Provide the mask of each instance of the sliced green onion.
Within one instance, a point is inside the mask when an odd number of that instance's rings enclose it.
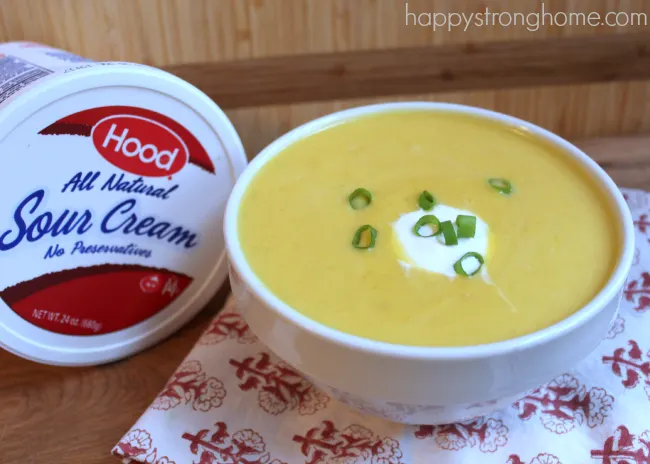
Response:
[[[420,237],[432,237],[440,233],[440,222],[438,218],[434,215],[425,215],[418,220],[413,227],[413,233]],[[420,229],[425,226],[429,226],[428,227],[431,231],[431,233],[427,235],[423,235],[420,233]]]
[[[483,256],[476,252],[468,252],[459,259],[453,266],[456,273],[463,276],[470,277],[478,273],[484,264],[484,260]],[[473,258],[477,260],[479,264],[477,268],[473,271],[467,272],[463,266],[465,260]]]
[[[349,197],[349,203],[352,208],[356,210],[365,208],[365,207],[369,206],[372,201],[372,196],[371,192],[366,189],[362,188],[358,188],[352,192]]]
[[[500,178],[488,178],[488,183],[492,188],[496,190],[500,193],[504,195],[509,195],[512,193],[513,189],[511,182],[506,179]]]
[[[476,216],[462,215],[458,215],[456,219],[457,230],[457,234],[459,238],[472,238],[475,236],[476,228]]]
[[[422,210],[428,211],[432,209],[436,204],[436,200],[434,196],[429,192],[425,190],[420,195],[418,200],[418,204]]]
[[[369,225],[362,225],[355,233],[352,241],[352,245],[356,248],[361,249],[369,249],[374,247],[377,234],[377,230]]]
[[[453,245],[457,245],[458,243],[456,232],[453,225],[451,221],[445,221],[440,224],[440,229],[442,233],[444,240],[444,244],[449,246]]]

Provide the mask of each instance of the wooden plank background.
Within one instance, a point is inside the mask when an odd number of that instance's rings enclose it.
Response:
[[[650,33],[643,33],[533,40],[505,41],[319,54],[309,54],[230,61],[167,65],[163,67],[197,86],[218,102],[222,108],[255,107],[260,105],[322,101],[344,98],[372,97],[434,92],[513,88],[541,85],[627,81],[638,79],[650,79]]]
[[[131,60],[161,66],[179,66],[291,55],[463,44],[484,42],[596,36],[650,31],[650,26],[608,27],[569,26],[547,26],[533,32],[522,26],[487,26],[435,31],[430,27],[406,25],[406,2],[402,0],[31,0],[0,0],[0,41],[27,40],[51,44],[97,60]],[[570,138],[622,134],[650,131],[650,82],[641,80],[628,82],[565,85],[516,89],[482,90],[320,102],[228,110],[251,156],[282,133],[303,122],[328,112],[369,102],[417,99],[457,102],[490,108],[524,118]],[[537,0],[408,0],[408,11],[418,13],[445,12],[470,13],[483,12],[487,6],[492,12],[540,13],[542,2]],[[545,12],[597,12],[602,15],[608,12],[645,13],[650,21],[650,0],[545,0]]]

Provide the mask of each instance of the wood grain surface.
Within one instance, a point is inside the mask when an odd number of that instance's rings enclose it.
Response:
[[[415,95],[383,98],[379,101],[432,101],[449,102],[476,106],[497,111],[527,120],[565,137],[572,139],[592,138],[612,134],[650,133],[650,85],[646,82],[635,82],[623,85],[610,83],[574,86],[539,87],[522,89]],[[242,139],[249,158],[253,157],[280,135],[299,125],[325,114],[361,105],[376,103],[378,98],[359,99],[271,106],[260,108],[245,108],[225,110]]]
[[[224,306],[230,288],[225,285],[202,312],[180,331],[159,345],[129,359],[98,367],[72,368],[41,365],[17,357],[0,349],[0,464],[84,464],[107,463],[119,464],[119,460],[110,455],[111,449],[144,411],[162,388],[171,374],[182,361],[214,314]]]
[[[85,368],[64,368],[39,365],[0,351],[0,464],[77,464],[118,463],[117,459],[110,456],[110,450],[144,411],[191,348],[213,315],[224,305],[229,289],[225,286],[198,317],[175,335],[157,346],[131,358],[105,366]],[[620,186],[650,190],[650,135],[577,141],[578,145],[603,166]]]
[[[557,37],[613,35],[646,31],[650,23],[614,27],[602,26],[592,27],[564,18],[552,23],[547,14],[596,13],[602,18],[608,13],[650,13],[650,2],[644,0],[449,0],[212,0],[0,0],[0,40],[31,40],[49,43],[98,60],[124,60],[144,62],[158,66],[173,64],[236,60],[279,56],[485,42],[491,41],[540,40]],[[497,13],[542,14],[542,2],[547,18],[537,28],[525,26],[521,21],[503,26],[492,21],[489,25],[435,29],[426,23],[426,14],[443,13],[473,14],[486,12]],[[418,26],[407,12],[423,15]]]
[[[642,13],[648,15],[648,25],[617,27],[545,24],[535,31],[522,25],[442,28],[413,25],[412,16],[407,24],[405,0],[15,0],[0,0],[0,41],[27,40],[50,44],[96,60],[127,60],[162,66],[179,66],[179,72],[192,72],[193,66],[207,66],[216,74],[221,63],[243,60],[338,52],[368,52],[401,48],[442,46],[444,50],[463,50],[468,43],[480,45],[494,42],[539,41],[556,38],[599,38],[647,32],[650,27],[650,0],[546,0],[545,13],[569,14]],[[577,84],[519,89],[458,91],[417,95],[418,99],[459,102],[492,109],[524,118],[568,137],[586,137],[624,134],[650,130],[650,81],[601,84]],[[340,107],[356,104],[358,100],[234,110],[230,112],[252,153],[300,122]],[[494,13],[542,14],[540,0],[408,0],[408,12],[474,14],[488,10]],[[250,86],[245,77],[235,76],[227,92],[244,93]],[[420,80],[423,93],[441,81],[435,78],[430,85]],[[617,70],[594,69],[600,79]],[[558,75],[554,78],[570,82],[579,74]],[[506,61],[507,69],[517,65],[520,73],[525,72],[520,64]],[[211,86],[203,77],[194,75],[202,86]],[[592,58],[603,50],[588,50],[586,56]],[[468,83],[466,72],[463,79],[452,84]],[[563,50],[546,50],[550,54],[561,54]],[[290,85],[294,76],[288,76],[284,86]],[[424,62],[429,71],[437,64]],[[504,82],[512,82],[513,76],[505,76]],[[500,79],[493,74],[492,85]],[[410,94],[417,90],[405,86]],[[249,101],[257,97],[246,94]]]
[[[437,47],[407,48],[341,53],[317,54],[196,64],[169,65],[164,68],[195,85],[225,108],[384,96],[521,87],[650,79],[650,32],[644,33],[502,42],[455,44]]]

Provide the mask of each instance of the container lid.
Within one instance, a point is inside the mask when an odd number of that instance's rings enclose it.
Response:
[[[228,274],[222,224],[227,199],[236,180],[246,165],[246,155],[235,129],[220,108],[198,89],[166,72],[146,66],[124,63],[86,63],[66,72],[49,74],[0,105],[0,346],[19,355],[39,362],[61,365],[99,364],[122,358],[150,346],[178,329],[208,302]]]

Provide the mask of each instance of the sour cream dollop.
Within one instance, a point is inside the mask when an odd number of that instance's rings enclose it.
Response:
[[[486,258],[488,249],[489,227],[482,219],[472,212],[444,205],[436,205],[430,212],[421,209],[401,215],[397,221],[392,224],[395,243],[400,261],[405,269],[416,267],[429,272],[442,274],[450,278],[458,277],[453,265],[468,252],[476,252]],[[413,227],[421,217],[432,213],[442,222],[449,220],[455,225],[457,216],[462,215],[476,216],[476,232],[474,238],[458,238],[458,245],[448,246],[443,243],[441,235],[433,237],[419,237],[413,231]],[[474,259],[468,259],[464,264],[464,269],[470,273],[479,263]],[[486,262],[479,273],[484,280],[489,281]],[[430,233],[423,229],[422,235]]]

